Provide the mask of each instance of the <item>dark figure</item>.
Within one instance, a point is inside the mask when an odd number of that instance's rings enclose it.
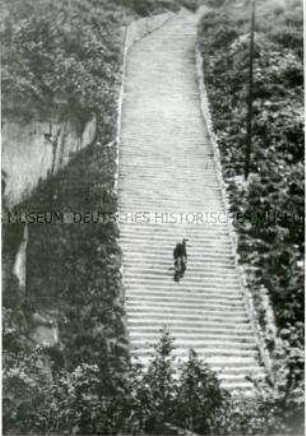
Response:
[[[173,252],[174,263],[175,269],[174,276],[174,280],[178,282],[184,275],[186,270],[187,264],[187,254],[186,245],[187,239],[183,239],[182,242],[177,244]]]

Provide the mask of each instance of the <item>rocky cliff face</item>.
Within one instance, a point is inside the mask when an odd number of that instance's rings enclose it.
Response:
[[[55,119],[48,121],[33,121],[29,123],[24,123],[14,120],[4,120],[2,128],[2,169],[5,173],[5,188],[4,197],[7,205],[10,207],[16,204],[24,198],[28,196],[37,184],[40,178],[45,178],[67,164],[73,154],[90,144],[94,140],[96,129],[96,119],[93,118],[82,126],[73,120],[61,121]]]
[[[44,179],[66,165],[73,155],[88,145],[94,140],[96,132],[96,118],[92,119],[82,125],[73,120],[59,121],[55,119],[48,121],[33,121],[27,124],[16,120],[4,120],[2,128],[2,175],[4,175],[4,182],[2,188],[5,205],[10,209],[31,194],[40,179]],[[29,322],[30,339],[35,343],[46,346],[52,346],[58,342],[58,329],[55,315],[47,310],[42,313],[34,313]],[[18,247],[9,266],[4,264],[5,270],[12,268],[13,277],[17,280],[20,298],[24,300],[26,292],[27,258],[28,232],[28,226],[25,225]]]

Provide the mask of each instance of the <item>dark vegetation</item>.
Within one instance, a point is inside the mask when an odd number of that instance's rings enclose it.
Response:
[[[120,35],[123,11],[118,2],[107,2],[102,0],[70,1],[53,2],[48,0],[17,0],[13,2],[5,1],[5,12],[1,34],[3,52],[2,67],[2,88],[5,113],[9,114],[10,109],[15,116],[19,111],[24,118],[26,113],[31,117],[42,119],[56,111],[72,112],[82,118],[94,113],[103,117],[103,128],[112,130],[114,126],[116,85],[118,84],[120,68],[121,44]]]
[[[202,2],[201,0],[123,0],[123,3],[130,8],[134,10],[141,16],[146,16],[165,12],[166,11],[178,12],[182,6],[183,7],[195,12]]]
[[[28,199],[16,206],[15,210],[71,212],[85,213],[100,210],[111,212],[116,211],[116,200],[113,193],[116,151],[112,142],[115,138],[117,117],[116,111],[122,55],[122,40],[123,10],[120,4],[98,1],[54,2],[47,0],[17,2],[7,2],[6,14],[3,20],[3,73],[2,84],[5,115],[10,116],[10,111],[24,123],[30,118],[44,120],[56,113],[64,118],[73,114],[81,123],[94,114],[98,121],[96,141],[72,159],[68,166],[40,183]],[[69,224],[29,225],[29,239],[26,264],[27,278],[25,295],[20,295],[11,269],[23,232],[23,224],[4,225],[3,255],[6,266],[6,291],[3,302],[7,310],[5,319],[10,327],[4,330],[5,352],[23,351],[29,344],[28,340],[20,340],[20,329],[26,338],[31,326],[29,319],[32,313],[43,310],[55,311],[61,335],[61,359],[69,369],[82,362],[97,362],[102,356],[126,354],[120,288],[120,253],[116,240],[118,233],[116,224],[111,223],[104,225],[83,225]]]
[[[104,435],[121,433],[175,435],[185,429],[204,435],[280,434],[284,429],[279,418],[275,413],[275,404],[268,402],[263,396],[252,400],[233,399],[222,389],[215,373],[210,370],[207,364],[200,361],[191,349],[188,361],[177,370],[172,354],[173,341],[168,332],[164,331],[146,368],[139,364],[130,365],[126,362],[121,371],[113,372],[110,366],[82,363],[70,371],[61,368],[54,370],[51,378],[44,365],[44,352],[38,349],[30,354],[22,353],[8,358],[4,375],[4,390],[11,392],[11,398],[4,398],[4,429],[7,434],[63,434]]]
[[[243,177],[246,151],[246,135],[250,34],[250,2],[218,2],[219,9],[211,9],[202,19],[198,33],[200,49],[203,54],[205,82],[210,100],[214,126],[218,139],[223,167],[223,174],[228,186],[228,192],[235,225],[239,237],[238,248],[241,260],[248,273],[249,285],[260,310],[259,293],[261,287],[267,288],[276,318],[279,337],[283,339],[283,350],[276,349],[273,338],[267,338],[267,344],[273,357],[283,357],[286,375],[282,383],[282,388],[293,403],[286,410],[294,410],[292,420],[303,421],[304,339],[304,278],[303,274],[304,250],[304,221],[303,86],[303,19],[302,2],[293,0],[284,2],[272,1],[256,1],[256,22],[255,26],[253,125],[251,164],[251,172],[246,183]]]

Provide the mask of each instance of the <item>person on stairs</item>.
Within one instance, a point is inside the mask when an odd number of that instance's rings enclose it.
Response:
[[[179,282],[180,279],[184,276],[187,266],[187,249],[186,247],[187,239],[183,239],[181,243],[177,243],[177,244],[173,252],[174,264],[175,269],[174,270],[174,281]]]

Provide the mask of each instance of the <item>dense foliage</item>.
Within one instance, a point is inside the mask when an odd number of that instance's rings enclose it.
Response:
[[[303,14],[301,2],[293,0],[285,2],[272,0],[267,2],[256,1],[256,15],[253,69],[253,106],[251,172],[246,183],[243,178],[246,152],[248,82],[250,58],[250,12],[249,3],[221,2],[218,10],[211,10],[203,17],[199,29],[199,44],[203,56],[205,81],[210,100],[214,126],[218,138],[224,175],[227,184],[234,221],[239,236],[238,247],[241,259],[248,273],[248,280],[256,302],[259,298],[261,286],[268,290],[275,314],[279,334],[283,341],[283,355],[289,370],[285,390],[292,392],[299,398],[303,396],[304,301],[303,290],[304,217],[303,114],[303,94],[302,43]],[[269,347],[272,352],[275,345],[270,340]]]
[[[283,426],[281,417],[277,415],[275,401],[267,400],[264,395],[254,399],[245,399],[231,398],[229,394],[221,388],[215,373],[191,350],[189,358],[178,370],[172,354],[173,341],[168,332],[164,332],[146,368],[139,364],[126,365],[123,372],[113,372],[110,367],[102,369],[100,365],[82,363],[69,371],[61,369],[54,370],[51,377],[48,369],[49,361],[42,350],[38,348],[30,354],[23,352],[13,356],[7,356],[3,380],[4,394],[4,430],[6,434],[61,434],[102,435],[122,433],[139,434],[180,434],[184,428],[199,434],[235,435],[248,434],[289,434],[287,428]]]
[[[177,12],[182,7],[186,8],[195,12],[201,3],[201,0],[123,0],[123,3],[130,8],[135,11],[141,16],[146,16],[154,14],[162,13],[169,10],[173,12]]]
[[[21,111],[23,117],[27,114],[39,119],[52,115],[55,111],[72,112],[85,119],[93,112],[103,117],[103,123],[111,128],[117,124],[113,121],[116,89],[114,85],[118,82],[120,67],[122,8],[115,2],[107,2],[102,0],[68,1],[55,2],[48,0],[17,0],[13,2],[5,1],[5,14],[3,18],[1,37],[3,54],[2,63],[2,94],[6,115],[10,111],[15,115]]]

